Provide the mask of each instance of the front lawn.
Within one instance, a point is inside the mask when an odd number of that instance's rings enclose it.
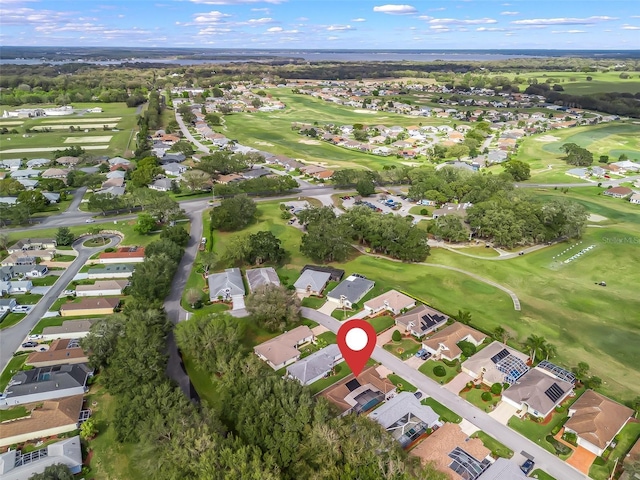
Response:
[[[625,458],[626,454],[640,437],[640,423],[635,422],[627,424],[615,438],[617,445],[610,453],[606,461],[601,457],[596,458],[589,472],[589,476],[596,480],[608,480],[616,462],[622,462]]]
[[[495,407],[500,401],[501,395],[496,396],[492,394],[486,386],[482,385],[480,389],[472,388],[469,390],[464,390],[460,392],[460,396],[483,411],[488,412],[492,411]],[[486,401],[481,398],[484,392],[491,394],[491,400]]]
[[[15,298],[19,305],[34,305],[38,303],[43,296],[44,295],[25,293],[27,294],[20,294],[10,295],[10,298]]]
[[[7,365],[0,375],[0,392],[3,391],[11,379],[17,372],[21,370],[29,354],[20,354],[22,355],[17,355],[11,358]]]
[[[320,308],[326,301],[326,298],[323,297],[323,298],[311,296],[310,297],[306,297],[301,300],[301,306],[316,309]]]
[[[542,470],[538,469],[537,469],[532,472],[531,476],[532,478],[536,478],[539,480],[556,480],[556,479],[547,473]]]
[[[56,254],[53,260],[53,261],[58,262],[72,262],[76,260],[77,256],[71,255],[62,255]]]
[[[367,319],[368,323],[369,323],[375,328],[376,334],[380,334],[382,332],[392,327],[395,322],[393,318],[385,315],[386,316],[381,316],[373,318]]]
[[[33,278],[31,279],[33,286],[51,286],[56,282],[59,277],[60,276],[54,275],[47,275],[47,276],[39,278]]]
[[[18,419],[24,417],[26,417],[29,413],[24,406],[19,406],[11,408],[5,410],[0,410],[0,422],[4,422],[10,420]]]
[[[482,431],[478,431],[471,435],[471,438],[479,438],[482,442],[486,448],[490,449],[493,457],[500,457],[508,459],[512,457],[514,452],[510,449],[504,445]]]
[[[401,341],[397,342],[393,341],[389,342],[383,346],[384,349],[390,352],[399,358],[403,360],[408,359],[422,348],[422,344],[411,337],[404,337]]]
[[[421,401],[422,404],[430,407],[439,415],[441,420],[451,423],[459,423],[462,421],[462,417],[461,417],[431,397],[427,397]]]
[[[64,321],[68,320],[68,317],[56,316],[51,317],[46,317],[41,319],[32,330],[31,334],[35,335],[36,334],[42,334],[44,328],[48,327],[57,326],[61,326]]]
[[[389,374],[386,378],[390,381],[397,387],[398,392],[403,391],[414,392],[418,391],[416,387],[401,377],[395,374]]]
[[[7,313],[0,322],[0,329],[4,329],[12,326],[20,322],[27,314],[21,313]]]
[[[419,367],[419,371],[427,376],[432,379],[441,384],[445,384],[452,380],[458,373],[458,366],[452,367],[448,366],[442,362],[433,360],[428,360]],[[439,366],[443,367],[446,375],[442,376],[437,376],[434,372],[434,368]]]

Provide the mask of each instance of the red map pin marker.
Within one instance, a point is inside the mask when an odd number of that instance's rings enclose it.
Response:
[[[361,319],[353,319],[342,324],[337,334],[337,343],[344,358],[354,375],[358,376],[369,359],[375,347],[377,338],[375,330],[371,324]]]

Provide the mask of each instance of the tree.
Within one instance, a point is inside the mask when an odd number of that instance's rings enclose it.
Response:
[[[511,175],[515,181],[521,182],[527,180],[531,177],[530,172],[530,166],[528,163],[518,160],[511,160],[505,163],[505,171]]]
[[[548,344],[545,344],[541,352],[541,353],[545,358],[545,360],[549,360],[549,359],[554,357],[557,356],[557,348],[552,344],[546,343]]]
[[[217,259],[216,253],[212,251],[205,251],[199,253],[197,258],[198,262],[202,269],[206,276],[208,274],[209,270],[215,263]]]
[[[90,417],[81,424],[80,431],[80,435],[83,440],[89,440],[94,439],[98,432],[98,429],[95,421],[93,417]]]
[[[471,323],[471,319],[472,317],[470,311],[458,310],[458,312],[454,317],[457,321],[466,325],[468,325]]]
[[[222,124],[222,121],[220,116],[216,114],[210,113],[204,116],[207,122],[211,125],[218,126]]]
[[[211,221],[211,230],[215,229],[223,231],[230,231],[241,230],[250,224],[255,218],[257,211],[257,207],[254,201],[250,199],[245,195],[240,195],[235,197],[222,200],[220,206],[214,207],[210,213]]]
[[[357,181],[356,190],[358,194],[364,197],[367,197],[375,193],[375,186],[372,180],[363,178]]]
[[[609,156],[607,155],[600,155],[599,159],[599,163],[607,164],[609,161]]]
[[[89,210],[94,211],[98,210],[102,212],[105,216],[107,211],[119,209],[122,205],[121,198],[110,193],[102,193],[100,194],[93,194],[89,197],[87,206]]]
[[[148,213],[140,213],[137,220],[136,224],[133,229],[138,233],[142,235],[148,234],[156,228],[157,222],[155,218]]]
[[[402,340],[402,335],[400,331],[398,330],[394,330],[392,334],[392,339],[394,342],[398,342]]]
[[[98,320],[91,325],[89,334],[81,340],[81,345],[84,350],[89,352],[89,362],[92,367],[98,369],[106,367],[109,363],[119,339],[124,333],[125,318],[121,315],[112,315]]]
[[[269,231],[262,231],[249,236],[249,246],[250,250],[249,257],[246,259],[252,264],[260,265],[265,262],[280,263],[284,258],[286,253],[281,246],[281,241]]]
[[[502,384],[500,383],[493,383],[490,389],[492,394],[495,395],[500,395],[502,391]]]
[[[203,293],[200,289],[196,288],[192,288],[186,291],[186,301],[190,304],[191,308],[198,308],[201,306]]]
[[[4,233],[0,233],[0,250],[2,250],[6,249],[9,243],[8,238],[8,234]]]
[[[38,191],[23,191],[18,194],[17,199],[19,203],[27,208],[30,213],[40,212],[44,210],[48,204],[48,200],[44,197],[42,193]]]
[[[270,284],[266,284],[258,287],[246,300],[246,306],[247,310],[252,316],[253,320],[266,329],[270,331],[282,330],[287,327],[299,321],[300,317],[300,303],[295,291],[290,291],[282,286]]]
[[[547,345],[546,340],[542,337],[532,334],[525,341],[524,345],[528,350],[534,364],[535,364],[536,356],[543,356],[545,349]]]
[[[593,154],[589,151],[579,146],[574,143],[567,143],[562,145],[562,150],[566,153],[565,160],[569,164],[577,166],[590,166],[593,162]]]
[[[590,376],[584,383],[587,388],[594,389],[594,390],[601,387],[602,383],[602,379],[600,377],[594,376]]]
[[[19,182],[12,178],[8,177],[0,180],[0,196],[16,196],[21,192],[25,190],[25,187]]]
[[[183,248],[186,247],[189,241],[190,237],[189,233],[181,226],[177,225],[172,226],[168,226],[163,229],[160,235],[160,238],[169,240]]]
[[[56,234],[56,241],[57,245],[62,246],[68,246],[72,244],[75,239],[75,235],[72,233],[68,227],[59,227]]]
[[[572,369],[573,373],[575,374],[577,378],[581,380],[587,376],[590,369],[590,367],[588,363],[584,362],[579,362],[577,366]]]
[[[186,157],[193,155],[195,151],[191,143],[185,140],[180,140],[171,147],[169,151],[172,152],[178,152],[183,153]]]
[[[462,223],[462,219],[457,215],[446,215],[438,217],[433,224],[432,232],[437,238],[441,238],[450,242],[459,242],[467,240],[469,237],[469,233]]]
[[[496,340],[500,341],[504,344],[506,345],[507,341],[511,336],[511,335],[508,330],[500,326],[495,328],[493,332],[493,336]]]
[[[192,112],[191,107],[190,105],[186,103],[182,103],[178,108],[178,112],[181,116],[184,122],[184,123],[189,124],[195,122],[196,118],[194,113]]]
[[[30,476],[28,480],[73,480],[74,476],[66,465],[62,463],[58,463],[45,467],[42,473],[37,473]]]
[[[184,183],[191,192],[206,189],[204,188],[208,186],[211,179],[210,175],[200,170],[190,170],[182,174],[182,183]]]

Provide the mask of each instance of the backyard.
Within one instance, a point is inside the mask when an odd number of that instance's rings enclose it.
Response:
[[[611,450],[606,461],[600,457],[596,458],[589,472],[589,476],[596,480],[608,480],[616,462],[624,460],[625,456],[631,448],[640,437],[640,422],[636,421],[629,422],[616,437],[617,444],[615,448]]]

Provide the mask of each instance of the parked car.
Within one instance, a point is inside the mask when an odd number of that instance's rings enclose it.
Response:
[[[95,221],[94,219],[90,218],[89,218],[85,220],[85,223],[94,223]]]
[[[44,338],[43,335],[39,334],[32,334],[34,335],[29,335],[29,340],[36,340]]]
[[[14,307],[13,306],[12,311],[14,313],[27,313],[31,310],[32,306],[28,305],[18,305]]]
[[[432,355],[431,352],[426,352],[426,351],[419,357],[423,360],[428,360],[431,356]]]
[[[418,399],[422,398],[423,394],[421,393],[423,392],[417,391],[414,394],[415,398]]]
[[[415,356],[417,357],[421,357],[425,352],[426,354],[426,350],[425,349],[421,349],[417,352],[416,352]]]
[[[74,290],[64,290],[62,294],[62,296],[74,296],[76,295],[76,291]]]
[[[528,458],[520,467],[521,471],[526,475],[529,475],[533,469],[535,464],[533,460],[529,459]]]
[[[27,342],[26,342],[21,345],[23,349],[24,348],[33,348],[38,346],[38,344],[37,342],[29,341]]]

